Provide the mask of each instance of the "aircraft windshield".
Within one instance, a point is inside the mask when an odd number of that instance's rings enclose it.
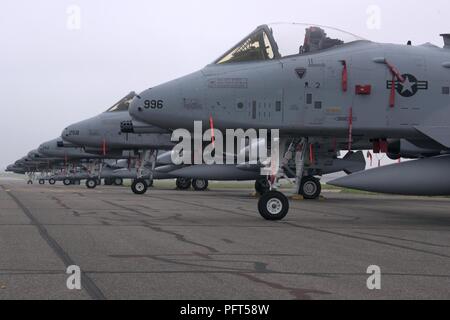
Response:
[[[339,46],[348,43],[364,39],[357,36],[334,28],[302,24],[297,24],[277,23],[279,24],[264,25],[259,27],[237,45],[221,57],[215,63],[220,64],[255,61],[271,60],[294,55],[307,54],[317,52]]]
[[[136,96],[136,92],[132,92],[122,99],[117,103],[106,111],[107,112],[113,112],[128,111],[130,103],[134,98]]]

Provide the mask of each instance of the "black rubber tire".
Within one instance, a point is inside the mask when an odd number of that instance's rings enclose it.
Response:
[[[289,201],[287,197],[283,193],[276,191],[271,191],[261,196],[258,203],[258,209],[261,216],[265,219],[269,221],[278,221],[284,219],[289,211]]]
[[[87,179],[85,184],[88,189],[93,189],[97,187],[97,181],[98,183],[97,179],[90,178],[88,179]]]
[[[192,187],[193,187],[195,191],[203,191],[207,190],[209,184],[208,180],[204,179],[193,179],[192,182]]]
[[[263,195],[269,192],[270,192],[270,186],[269,182],[267,178],[261,178],[255,181],[255,189],[258,194]]]
[[[28,185],[32,185],[33,183],[33,181],[32,180],[28,180],[27,183]]]
[[[52,178],[50,179],[48,180],[50,181],[48,181],[50,185],[55,185],[56,184],[56,180]]]
[[[145,179],[140,178],[134,180],[131,186],[131,188],[134,194],[141,195],[145,194],[147,191],[148,187],[147,183]]]
[[[191,179],[183,178],[177,178],[176,183],[177,188],[180,190],[187,190],[191,187],[191,183],[192,183]]]
[[[123,179],[121,178],[115,178],[113,182],[114,185],[117,186],[122,186],[123,184]]]
[[[45,184],[45,180],[43,179],[39,179],[39,183],[40,185],[44,185]]]
[[[68,186],[72,184],[73,183],[72,180],[66,178],[66,179],[63,180],[63,184],[66,186]]]
[[[303,177],[301,185],[299,192],[299,194],[303,196],[305,200],[315,200],[319,198],[321,194],[321,185],[320,180],[314,177],[310,176],[306,177]]]

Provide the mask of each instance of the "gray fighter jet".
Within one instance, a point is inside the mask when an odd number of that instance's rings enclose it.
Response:
[[[68,126],[62,133],[63,140],[73,145],[80,146],[85,150],[98,153],[123,152],[128,155],[128,171],[119,171],[128,178],[133,178],[132,189],[135,194],[144,194],[153,179],[171,179],[175,178],[178,189],[188,189],[191,185],[195,190],[202,191],[207,189],[209,180],[230,180],[235,181],[258,180],[256,189],[260,192],[263,187],[259,185],[260,180],[259,167],[252,170],[242,170],[234,166],[194,166],[173,165],[170,152],[175,144],[171,139],[171,132],[145,123],[133,121],[128,112],[129,103],[136,95],[132,92],[106,111],[94,117]]]
[[[319,177],[323,174],[326,163],[334,161],[341,150],[373,150],[374,154],[389,152],[392,157],[429,157],[395,167],[397,183],[391,188],[378,187],[392,184],[391,170],[382,169],[356,174],[349,182],[353,187],[376,186],[378,191],[412,194],[423,192],[416,185],[434,186],[428,194],[448,194],[450,183],[450,157],[429,158],[435,155],[450,153],[450,34],[444,34],[444,49],[431,44],[413,45],[409,42],[404,45],[375,43],[333,28],[296,24],[275,24],[260,26],[219,58],[198,72],[144,91],[135,97],[130,106],[130,114],[135,120],[170,130],[186,128],[193,132],[194,121],[201,121],[203,128],[209,128],[213,122],[215,130],[236,129],[279,129],[282,149],[279,156],[283,159],[295,159],[296,191],[301,194],[318,195],[320,191]],[[261,197],[258,206],[260,214],[267,220],[282,220],[289,211],[288,197],[274,190]],[[440,173],[440,183],[436,182],[436,172]]]
[[[158,164],[158,156],[159,152],[173,149],[174,144],[170,139],[170,134],[167,130],[158,128],[152,125],[135,123],[133,130],[122,130],[131,120],[128,111],[130,101],[135,97],[136,93],[132,92],[126,96],[106,111],[92,118],[81,121],[73,124],[64,129],[61,136],[67,142],[74,145],[82,147],[86,151],[104,155],[106,157],[111,153],[121,153],[127,161],[127,168],[124,167],[115,175],[122,174],[124,178],[132,178],[133,182],[131,188],[135,194],[144,194],[149,186],[153,185],[153,179],[169,179],[174,177],[165,172],[156,172],[155,169]],[[180,187],[186,188],[186,183],[182,184],[179,180],[176,184]],[[193,182],[195,188],[200,180]],[[207,187],[207,182],[202,185]],[[191,181],[187,181],[190,187]],[[165,165],[169,163],[162,163]]]

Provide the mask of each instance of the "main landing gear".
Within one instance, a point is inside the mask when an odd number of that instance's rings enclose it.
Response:
[[[319,198],[321,193],[321,185],[320,180],[316,178],[311,176],[306,176],[308,177],[303,177],[299,191],[299,194],[303,196],[305,200],[315,200]]]
[[[187,190],[191,187],[192,181],[191,179],[183,178],[178,178],[177,177],[176,182],[177,189],[182,190]]]
[[[209,185],[209,181],[207,179],[195,178],[197,179],[181,178],[177,178],[176,181],[176,186],[178,190],[187,190],[191,188],[191,186],[196,191],[206,191]]]
[[[195,191],[203,191],[207,190],[209,184],[208,180],[204,179],[193,179],[192,182],[192,187],[193,187]]]
[[[266,178],[261,178],[255,181],[255,188],[256,192],[260,195],[263,195],[269,192],[271,187],[269,182],[267,178],[265,177]]]

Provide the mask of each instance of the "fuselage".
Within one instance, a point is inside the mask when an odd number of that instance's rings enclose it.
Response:
[[[133,100],[130,106],[130,113],[133,118],[164,128],[174,129],[181,128],[193,129],[193,121],[202,121],[204,128],[208,129],[212,118],[216,128],[225,129],[230,128],[279,129],[283,135],[344,137],[348,136],[350,121],[354,135],[364,139],[401,138],[421,139],[421,134],[416,127],[431,125],[448,126],[450,121],[450,96],[448,92],[450,84],[450,50],[429,45],[419,46],[408,46],[388,44],[379,44],[368,41],[356,41],[322,51],[296,55],[272,60],[209,65],[202,70],[181,78],[145,91]],[[388,64],[398,69],[405,82],[394,79]],[[345,63],[348,90],[343,89]],[[394,106],[392,104],[392,84],[395,88]],[[361,90],[370,88],[370,92],[356,92],[358,85]]]

